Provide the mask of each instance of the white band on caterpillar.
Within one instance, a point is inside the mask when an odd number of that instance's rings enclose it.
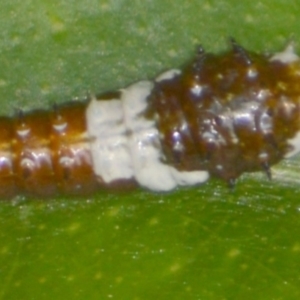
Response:
[[[90,144],[94,171],[104,182],[108,183],[120,179],[131,179],[134,175],[131,160],[131,156],[128,147],[128,143],[126,133],[126,129],[124,126],[123,119],[124,119],[122,106],[120,100],[116,99],[107,100],[98,100],[93,98],[88,105],[86,113],[87,123],[87,130],[91,140]]]
[[[144,114],[147,108],[147,99],[151,92],[153,87],[153,83],[149,81],[141,81],[132,85],[121,91],[121,99],[111,99],[107,101],[103,100],[92,99],[87,109],[86,115],[88,133],[91,139],[91,151],[95,173],[107,183],[122,179],[134,178],[142,186],[155,191],[168,191],[173,189],[178,185],[192,185],[206,181],[208,178],[208,172],[204,171],[179,171],[174,168],[162,162],[163,154],[158,130],[154,120],[147,119]]]

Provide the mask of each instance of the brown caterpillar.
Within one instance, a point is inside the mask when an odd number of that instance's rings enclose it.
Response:
[[[82,194],[91,193],[102,186],[119,186],[124,183],[133,183],[154,191],[168,191],[178,186],[193,185],[205,182],[210,175],[222,178],[231,184],[243,173],[257,171],[263,169],[270,178],[270,166],[300,151],[300,108],[300,61],[290,45],[285,51],[272,55],[266,55],[249,52],[232,41],[232,50],[217,55],[205,52],[200,47],[195,57],[183,70],[171,70],[162,74],[152,81],[140,81],[122,90],[92,97],[86,102],[72,102],[57,106],[51,111],[36,110],[28,113],[19,112],[15,117],[0,117],[0,198],[9,198],[19,194],[28,194],[45,197],[58,193],[67,194]]]

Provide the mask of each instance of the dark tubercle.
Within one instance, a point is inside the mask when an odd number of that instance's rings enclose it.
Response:
[[[299,129],[299,97],[300,93],[299,76],[300,65],[298,61],[287,64],[276,60],[272,60],[267,56],[248,52],[232,40],[232,50],[219,55],[206,53],[200,47],[194,60],[186,67],[182,73],[171,78],[157,82],[149,100],[152,112],[157,112],[157,125],[162,133],[161,138],[165,153],[166,161],[181,170],[207,170],[211,175],[222,178],[232,184],[236,178],[244,172],[263,170],[271,177],[269,167],[279,161],[291,150],[287,140],[293,138]]]

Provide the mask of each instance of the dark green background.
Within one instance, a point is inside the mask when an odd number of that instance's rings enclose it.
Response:
[[[234,191],[229,191],[223,182],[212,180],[200,187],[178,190],[168,194],[154,194],[140,190],[123,194],[100,192],[91,198],[36,200],[19,198],[14,201],[0,203],[0,299],[255,299],[300,299],[300,194],[299,158],[281,164],[274,169],[274,179],[271,183],[261,174],[243,176]],[[122,87],[139,79],[150,78],[167,68],[179,67],[193,54],[196,45],[200,43],[209,51],[221,51],[228,47],[228,37],[233,36],[246,48],[256,51],[280,51],[291,39],[299,50],[300,32],[299,20],[300,6],[299,1],[265,0],[256,2],[235,0],[225,1],[172,1],[152,0],[70,1],[6,0],[0,4],[0,76],[1,114],[10,114],[17,108],[30,109],[63,102],[77,96],[82,99],[89,91],[101,91]]]

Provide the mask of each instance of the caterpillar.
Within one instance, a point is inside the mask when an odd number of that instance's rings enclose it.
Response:
[[[263,170],[271,177],[270,167],[283,159],[297,154],[300,150],[300,61],[290,44],[283,52],[271,55],[259,54],[247,51],[232,39],[230,49],[219,54],[207,53],[200,46],[195,56],[182,70],[168,70],[153,80],[139,81],[121,90],[92,96],[85,102],[71,102],[56,106],[51,110],[20,111],[13,117],[0,116],[0,198],[9,198],[19,194],[27,194],[44,197],[56,194],[90,194],[100,187],[119,187],[132,183],[153,191],[169,191],[177,187],[200,184],[208,180],[209,176],[222,178],[231,186],[242,173]]]

